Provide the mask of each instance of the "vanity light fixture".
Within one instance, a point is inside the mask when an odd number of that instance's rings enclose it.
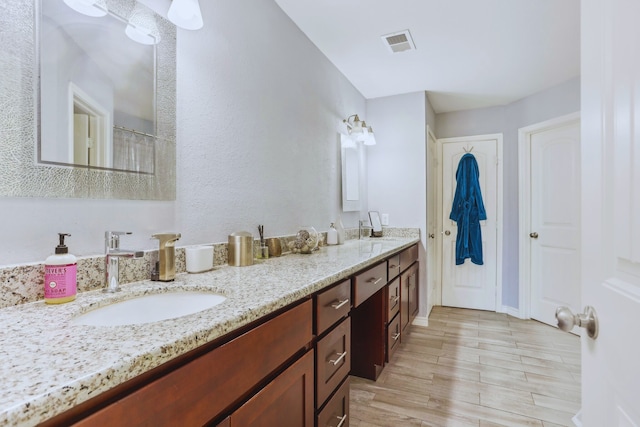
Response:
[[[106,4],[106,0],[64,0],[65,4],[74,10],[82,14],[92,17],[102,17],[108,14],[108,9]]]
[[[178,27],[189,30],[197,30],[203,27],[203,20],[198,0],[173,0],[167,14],[170,21]]]
[[[366,122],[360,120],[357,114],[354,114],[345,119],[343,119],[343,123],[346,125],[348,134],[356,141],[361,142],[365,145],[375,145],[376,141],[371,126],[367,126]]]
[[[153,45],[159,43],[161,38],[156,21],[150,9],[138,2],[137,2],[128,20],[128,23],[125,32],[130,39],[139,43],[146,45]]]

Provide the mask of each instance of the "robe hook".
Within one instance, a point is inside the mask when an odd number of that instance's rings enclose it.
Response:
[[[474,147],[472,146],[467,145],[466,147],[463,147],[463,150],[466,152],[464,153],[468,153],[472,152],[472,151]]]

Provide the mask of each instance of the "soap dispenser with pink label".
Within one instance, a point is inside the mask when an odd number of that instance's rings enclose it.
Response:
[[[63,233],[59,233],[59,244],[55,249],[55,254],[48,257],[45,261],[44,299],[47,304],[59,304],[75,300],[77,291],[77,258],[73,255],[68,253],[68,247],[64,244],[65,236],[72,236],[69,234]]]

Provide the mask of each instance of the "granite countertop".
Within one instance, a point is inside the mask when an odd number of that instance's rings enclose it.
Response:
[[[243,267],[220,266],[209,272],[197,274],[180,273],[172,283],[143,281],[124,285],[120,293],[110,294],[94,291],[79,294],[74,302],[58,305],[47,305],[42,301],[0,309],[0,329],[3,335],[0,350],[0,425],[35,425],[172,359],[315,292],[385,258],[392,253],[418,242],[418,238],[384,238],[377,239],[351,240],[342,245],[324,247],[312,255],[288,255],[257,262],[253,266]],[[210,309],[179,318],[138,325],[103,327],[77,325],[71,322],[73,318],[92,309],[112,302],[146,294],[178,290],[201,290],[219,293],[227,297],[226,301]]]

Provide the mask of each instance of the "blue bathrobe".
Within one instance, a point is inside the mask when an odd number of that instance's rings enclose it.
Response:
[[[456,265],[463,264],[466,259],[470,257],[472,264],[483,265],[482,241],[480,220],[487,220],[479,182],[479,171],[477,162],[473,154],[467,153],[461,159],[458,165],[456,176],[457,185],[451,212],[449,218],[457,223],[456,256]]]

